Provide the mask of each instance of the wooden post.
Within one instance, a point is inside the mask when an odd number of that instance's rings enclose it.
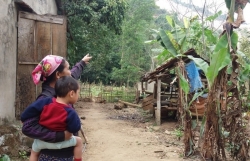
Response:
[[[91,92],[90,85],[89,83],[89,89],[88,87],[89,96]],[[92,100],[92,97],[91,98]]]
[[[144,89],[143,82],[141,82],[141,90],[143,94],[145,90]]]
[[[153,96],[154,99],[158,98],[157,97],[157,85],[158,84],[154,83]]]
[[[155,112],[156,122],[157,126],[161,125],[161,79],[159,78],[157,78],[157,109],[156,107]]]

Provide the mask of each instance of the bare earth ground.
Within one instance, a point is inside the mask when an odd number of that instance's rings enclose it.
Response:
[[[148,115],[140,109],[131,107],[120,110],[114,110],[114,104],[109,103],[105,104],[89,102],[78,102],[76,108],[80,117],[85,116],[86,120],[82,120],[84,132],[87,137],[88,141],[85,151],[83,154],[84,161],[158,161],[162,160],[175,161],[183,161],[181,160],[189,161],[202,160],[197,156],[186,159],[183,159],[183,145],[182,141],[179,141],[174,131],[177,125],[177,121],[171,120],[166,121],[160,126],[155,126],[154,120],[152,116]]]

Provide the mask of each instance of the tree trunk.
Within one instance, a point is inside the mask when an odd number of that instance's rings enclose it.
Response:
[[[194,141],[192,130],[192,117],[189,110],[187,96],[186,96],[184,91],[180,88],[179,89],[179,108],[178,113],[179,111],[179,118],[181,119],[181,123],[184,129],[184,146],[185,144],[184,154],[185,156],[189,156],[193,154],[194,152]],[[183,61],[179,61],[181,62],[178,62],[177,69],[178,67],[180,71],[180,75],[181,73],[185,79],[187,79],[187,75]],[[180,83],[180,77],[179,79],[179,85]]]
[[[221,101],[224,95],[222,94],[227,91],[223,91],[225,84],[226,86],[227,80],[227,75],[226,71],[227,67],[225,67],[219,72],[217,77],[216,77],[214,82],[210,90],[209,91],[206,108],[206,120],[205,127],[204,142],[202,148],[202,153],[204,158],[207,159],[215,161],[224,160],[226,159],[224,147],[223,137],[220,135],[222,124],[221,119],[220,121],[221,109]],[[221,156],[222,153],[222,158]]]

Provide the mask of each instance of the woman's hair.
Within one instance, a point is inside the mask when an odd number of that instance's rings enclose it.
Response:
[[[58,67],[50,76],[46,77],[45,76],[46,80],[42,83],[44,84],[48,84],[55,80],[56,80],[56,72],[60,72],[59,73],[63,72],[64,68],[65,68],[66,60],[64,59],[62,59],[62,61],[60,65]],[[44,76],[41,76],[40,80],[43,81]]]
[[[79,88],[78,82],[72,77],[70,76],[64,76],[60,78],[56,81],[55,88],[56,95],[59,97],[65,97],[69,92],[73,90],[74,92],[78,92],[77,91]]]

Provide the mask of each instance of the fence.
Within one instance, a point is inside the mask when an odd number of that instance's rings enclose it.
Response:
[[[80,97],[83,99],[90,99],[95,101],[96,102],[100,102],[103,100],[105,100],[107,102],[117,102],[118,100],[122,100],[128,102],[134,102],[136,98],[136,89],[131,87],[129,88],[125,87],[121,87],[103,86],[101,83],[100,85],[83,83],[81,84],[81,88]]]

